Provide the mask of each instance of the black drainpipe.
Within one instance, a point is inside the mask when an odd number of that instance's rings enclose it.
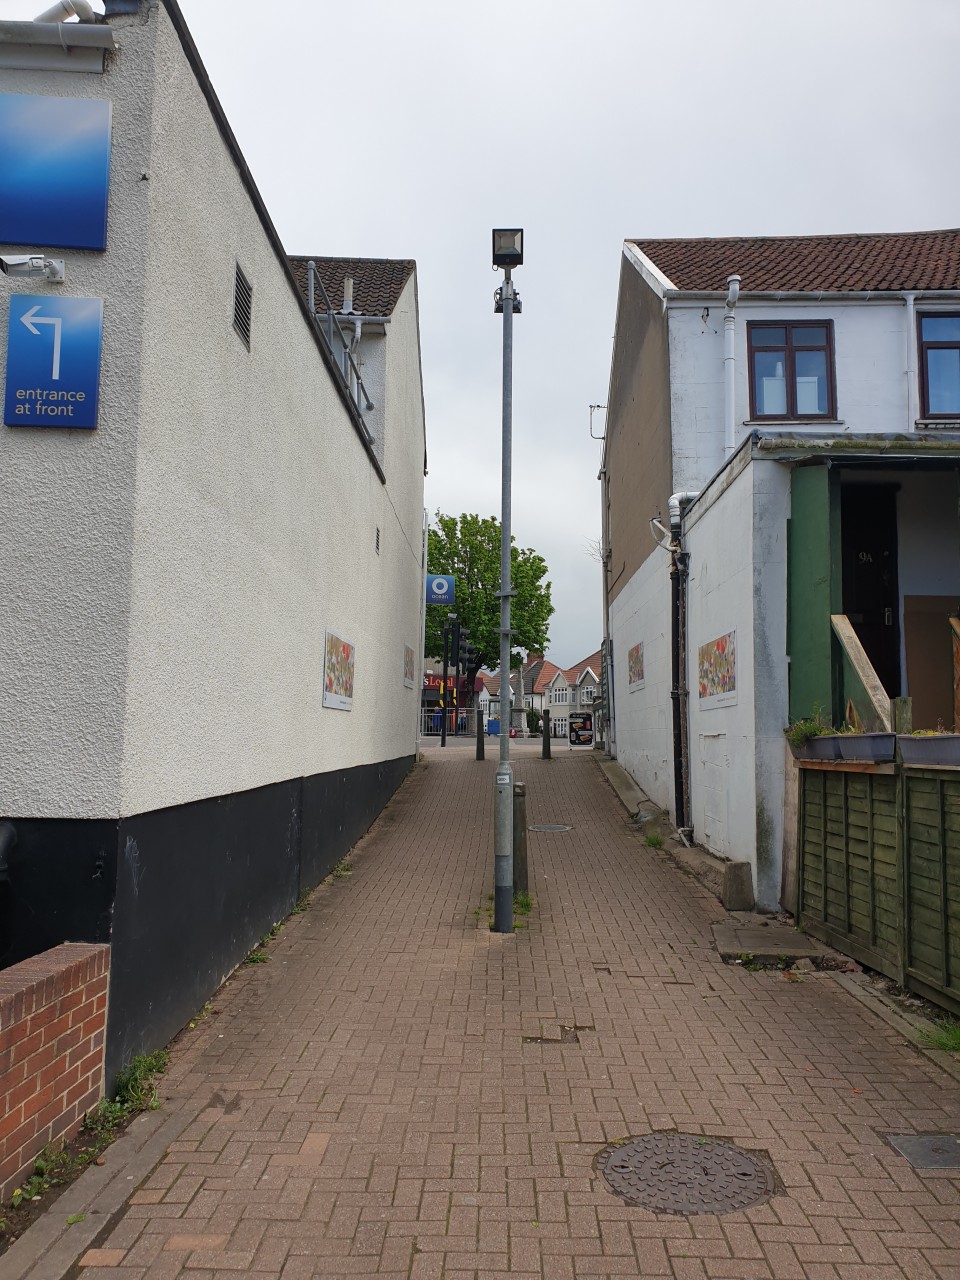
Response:
[[[681,704],[681,595],[686,566],[682,570],[679,561],[686,558],[675,543],[671,553],[670,579],[671,583],[671,642],[672,676],[671,698],[672,702],[674,779],[676,823],[678,829],[687,827],[686,816],[684,777],[684,758],[682,724],[683,711]]]

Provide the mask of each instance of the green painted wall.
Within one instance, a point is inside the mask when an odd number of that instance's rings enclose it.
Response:
[[[791,479],[791,515],[788,538],[788,652],[790,656],[789,720],[793,721],[809,717],[819,706],[828,720],[833,716],[831,614],[841,610],[839,482],[836,473],[826,465],[795,467]]]

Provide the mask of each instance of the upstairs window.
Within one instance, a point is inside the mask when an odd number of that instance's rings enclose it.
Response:
[[[835,395],[832,321],[805,321],[783,324],[747,322],[750,371],[751,415],[753,419],[799,420],[835,417]]]
[[[924,314],[919,317],[921,355],[922,417],[960,417],[960,314],[942,314]]]

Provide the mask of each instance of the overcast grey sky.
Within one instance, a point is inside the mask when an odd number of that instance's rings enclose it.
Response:
[[[808,0],[792,7],[763,0],[515,0],[512,5],[444,0],[368,0],[365,4],[263,5],[262,0],[181,0],[181,9],[288,252],[416,258],[418,265],[429,459],[426,500],[430,512],[500,514],[500,318],[493,316],[490,229],[495,226],[524,226],[526,264],[515,274],[524,309],[515,325],[514,528],[519,543],[545,555],[553,585],[552,658],[566,667],[598,647],[601,636],[599,568],[584,549],[599,534],[598,444],[588,438],[588,404],[606,402],[621,244],[625,237],[785,234],[934,228],[960,225],[960,170],[956,158],[959,0]],[[0,17],[29,18],[44,7],[44,0],[0,0]]]

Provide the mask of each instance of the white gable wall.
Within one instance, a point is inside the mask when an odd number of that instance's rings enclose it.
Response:
[[[613,652],[614,705],[616,720],[616,757],[623,768],[635,778],[658,806],[676,816],[673,768],[671,682],[671,642],[669,558],[665,550],[648,557],[610,605],[610,635]],[[628,689],[628,651],[639,643],[643,643],[644,677],[642,688]]]
[[[834,431],[838,433],[899,433],[907,430],[906,337],[907,310],[902,300],[886,302],[783,302],[775,304],[741,301],[736,309],[736,398],[735,431],[737,444],[749,433],[750,410],[746,321],[833,320],[834,326],[835,374],[839,425],[829,422],[788,425],[791,431]],[[702,319],[703,302],[673,302],[668,303],[674,472],[675,491],[698,491],[724,462],[723,305],[710,305],[707,320]]]
[[[123,812],[133,812],[413,753],[418,691],[403,687],[403,645],[419,650],[423,429],[413,289],[386,340],[407,350],[391,362],[398,381],[397,406],[384,427],[389,492],[381,483],[358,437],[166,13],[158,8],[154,37],[137,25],[123,31],[127,57],[137,41],[156,38],[158,62],[150,179],[150,251],[143,310],[151,340],[145,351],[139,421]],[[321,707],[325,629],[356,645],[354,702],[349,713]],[[231,324],[236,261],[253,285],[252,349],[248,352]]]

